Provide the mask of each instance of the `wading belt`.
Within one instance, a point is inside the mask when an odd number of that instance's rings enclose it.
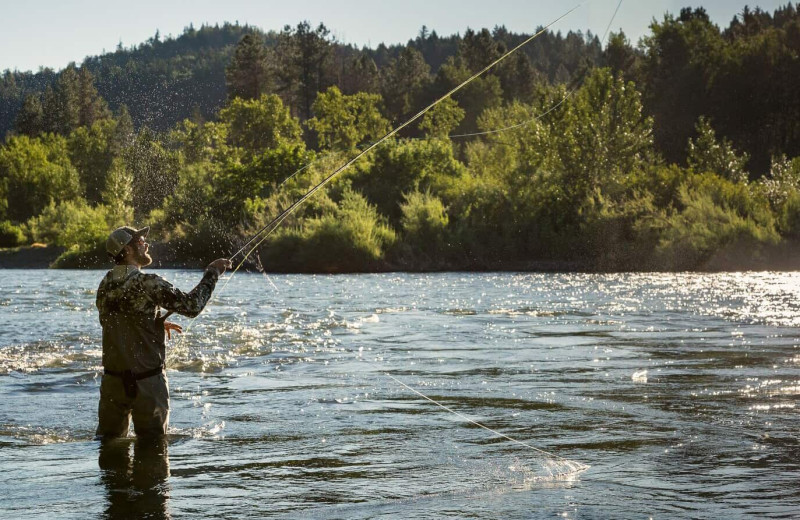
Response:
[[[136,381],[148,378],[162,373],[164,369],[163,365],[153,369],[139,373],[134,374],[131,370],[115,371],[105,368],[103,373],[105,374],[121,378],[122,379],[126,395],[128,398],[133,399],[138,395]]]

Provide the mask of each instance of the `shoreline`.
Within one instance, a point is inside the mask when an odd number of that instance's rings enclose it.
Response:
[[[800,270],[800,242],[786,242],[769,248],[761,258],[754,260],[738,261],[729,257],[715,257],[705,264],[693,269],[610,269],[592,266],[585,262],[544,260],[484,262],[447,267],[421,268],[384,263],[375,265],[373,270],[350,270],[342,269],[327,271],[300,269],[292,270],[280,269],[263,271],[270,274],[367,274],[401,272],[410,273],[432,273],[465,272],[473,273],[494,272],[589,273],[595,274],[634,273],[720,272],[766,271],[788,272]],[[63,247],[35,244],[37,245],[0,249],[0,269],[60,269],[107,270],[113,265],[97,254],[76,255],[65,265],[53,267],[54,261],[66,251]],[[191,259],[180,260],[163,244],[158,243],[153,245],[154,262],[149,269],[203,269],[206,263]],[[263,272],[255,261],[247,261],[239,270],[247,272]]]

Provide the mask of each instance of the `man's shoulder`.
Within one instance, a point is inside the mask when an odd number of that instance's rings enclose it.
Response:
[[[145,273],[140,271],[135,275],[138,282],[148,288],[166,287],[170,287],[173,285],[160,275],[153,273]]]

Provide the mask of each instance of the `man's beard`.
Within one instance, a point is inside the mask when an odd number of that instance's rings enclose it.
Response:
[[[138,264],[142,267],[146,267],[152,263],[152,258],[147,251],[144,251],[140,253],[137,252],[135,260],[137,264]]]

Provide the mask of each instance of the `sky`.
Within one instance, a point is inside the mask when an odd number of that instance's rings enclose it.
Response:
[[[314,25],[323,22],[338,40],[358,46],[403,43],[415,37],[423,25],[442,35],[461,33],[468,27],[477,29],[505,25],[510,31],[532,33],[537,26],[546,25],[578,4],[579,8],[552,27],[553,31],[588,30],[602,36],[618,4],[618,0],[462,0],[188,0],[41,0],[26,2],[17,0],[0,0],[0,70],[37,71],[41,66],[60,70],[73,61],[80,64],[85,57],[113,51],[120,42],[126,47],[142,43],[159,31],[162,37],[180,35],[186,26],[230,22],[247,23],[269,32],[307,19]],[[661,20],[666,12],[677,14],[682,7],[705,7],[714,23],[724,27],[747,4],[771,11],[789,0],[623,0],[612,26],[613,31],[623,30],[632,42],[649,33],[648,26],[654,18]]]

